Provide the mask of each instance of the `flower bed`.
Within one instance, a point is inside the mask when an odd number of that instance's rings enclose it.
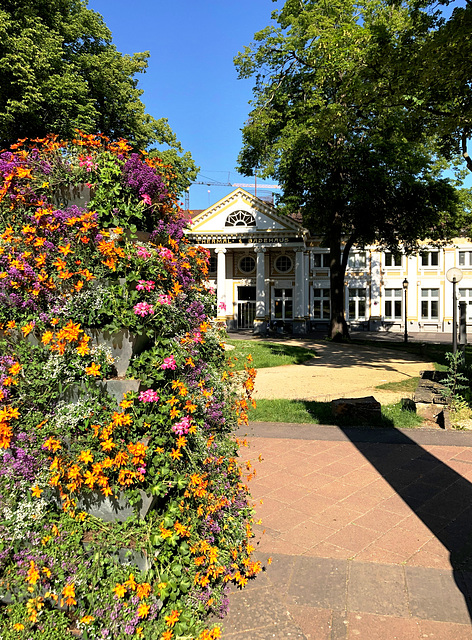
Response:
[[[0,527],[0,624],[3,640],[14,638],[84,638],[209,639],[221,637],[219,627],[206,628],[208,614],[225,615],[229,584],[243,585],[261,569],[251,558],[251,506],[236,458],[238,443],[232,434],[236,426],[245,421],[255,373],[248,364],[244,373],[235,373],[226,365],[221,329],[213,325],[214,297],[206,283],[208,255],[205,249],[188,245],[183,233],[184,223],[177,217],[176,199],[166,188],[171,169],[143,155],[133,154],[125,141],[110,143],[105,137],[80,134],[69,146],[53,137],[19,144],[0,155]],[[130,333],[141,337],[144,346],[124,365],[118,344]],[[96,337],[99,331],[107,333],[112,345]]]

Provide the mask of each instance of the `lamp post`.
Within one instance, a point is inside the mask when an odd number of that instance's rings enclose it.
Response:
[[[447,280],[453,284],[453,332],[452,339],[453,349],[453,353],[456,354],[457,350],[457,300],[456,285],[462,280],[463,274],[462,270],[456,267],[453,267],[448,270],[446,274]]]
[[[404,292],[404,342],[407,344],[408,340],[407,311],[407,300],[408,282],[407,278],[405,278],[402,284]]]

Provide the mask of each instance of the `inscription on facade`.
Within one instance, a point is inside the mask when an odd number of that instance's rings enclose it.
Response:
[[[268,236],[264,237],[254,236],[242,236],[238,235],[232,236],[204,235],[206,236],[195,236],[196,241],[204,242],[214,244],[274,244],[297,243],[302,243],[304,238],[294,237],[278,237]]]

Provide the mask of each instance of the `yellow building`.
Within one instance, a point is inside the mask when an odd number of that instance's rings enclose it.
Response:
[[[218,318],[225,321],[230,330],[253,328],[257,332],[265,332],[267,327],[296,334],[325,329],[329,321],[329,251],[298,222],[286,216],[279,215],[275,207],[239,188],[210,207],[194,216],[188,236],[193,243],[202,245],[210,250],[210,278],[217,292]],[[406,301],[409,331],[451,331],[453,311],[453,284],[445,276],[452,267],[458,268],[463,277],[457,285],[458,300],[466,303],[468,321],[472,324],[472,243],[463,239],[457,239],[443,250],[425,245],[422,253],[410,256],[396,256],[373,247],[352,251],[349,258],[345,284],[346,320],[353,329],[404,331]]]

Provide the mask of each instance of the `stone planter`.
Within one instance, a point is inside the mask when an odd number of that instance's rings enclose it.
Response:
[[[133,356],[142,352],[145,348],[149,341],[146,335],[139,335],[131,333],[128,329],[123,329],[115,333],[105,332],[92,329],[89,333],[94,343],[98,345],[105,345],[111,349],[111,353],[115,361],[115,366],[118,378],[125,377],[127,369]]]
[[[106,522],[123,522],[135,514],[135,510],[126,497],[124,493],[120,493],[117,497],[104,496],[96,492],[93,492],[78,499],[78,508],[83,511]],[[157,497],[147,495],[144,491],[140,490],[141,500],[139,506],[139,515],[143,520],[149,512],[154,506],[157,501]]]

